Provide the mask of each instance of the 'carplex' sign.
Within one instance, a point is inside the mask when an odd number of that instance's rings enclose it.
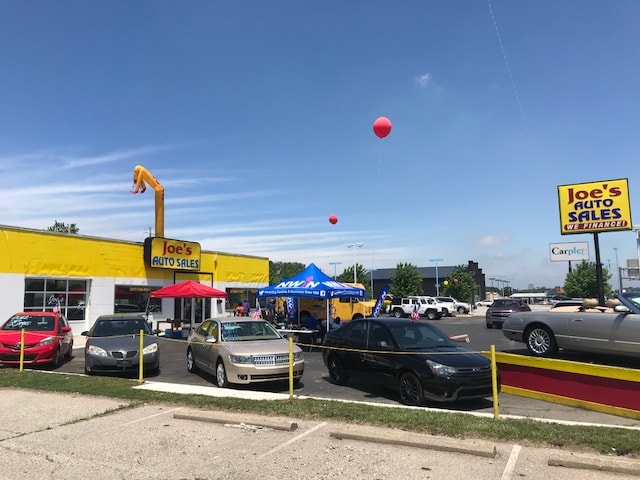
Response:
[[[550,261],[554,262],[557,261],[572,261],[589,260],[589,251],[587,242],[574,242],[572,243],[552,243],[549,245],[550,253]]]
[[[145,262],[149,267],[165,269],[199,271],[201,266],[201,248],[199,243],[176,240],[158,237],[149,237],[145,239],[144,248],[144,258]]]
[[[562,235],[570,234],[593,233],[610,231],[631,230],[632,226],[630,204],[627,179],[616,179],[604,181],[558,186],[558,194],[561,230]]]

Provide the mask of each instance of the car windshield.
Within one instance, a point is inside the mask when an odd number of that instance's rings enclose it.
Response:
[[[624,298],[636,307],[636,309],[640,311],[640,292],[625,292],[621,294]]]
[[[94,328],[92,335],[94,337],[122,336],[127,335],[135,335],[140,333],[142,329],[144,334],[150,334],[152,333],[148,324],[143,318],[139,319],[112,319],[98,320]]]
[[[233,342],[279,339],[283,337],[266,321],[242,321],[240,322],[225,322],[221,323],[221,337],[222,341]]]
[[[438,347],[455,347],[456,345],[445,333],[428,324],[415,322],[417,323],[398,325],[390,325],[390,329],[395,340],[401,350],[413,350],[432,349]]]
[[[495,300],[491,306],[493,307],[502,308],[517,308],[518,306],[518,301],[514,300]]]
[[[24,329],[30,331],[50,331],[54,329],[55,321],[54,317],[50,316],[20,315],[14,315],[2,326],[2,330],[20,330]]]

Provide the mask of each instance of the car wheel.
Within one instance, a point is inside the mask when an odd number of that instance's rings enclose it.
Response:
[[[394,317],[397,318],[401,318],[403,317],[403,313],[402,310],[398,309],[394,309],[393,314]]]
[[[336,355],[332,355],[328,361],[328,366],[329,376],[332,382],[337,385],[344,385],[347,383],[348,379],[343,366],[342,362]]]
[[[527,348],[528,348],[529,352],[536,356],[543,357],[549,356],[555,353],[558,349],[553,333],[545,326],[535,326],[527,331],[525,336]]]
[[[355,320],[361,319],[364,318],[362,314],[355,314],[352,319]]]
[[[51,364],[51,369],[56,369],[61,365],[63,357],[60,347],[58,346],[55,353],[53,362]]]
[[[438,319],[438,314],[436,311],[432,310],[428,310],[426,313],[426,315],[427,319],[432,320]]]
[[[65,360],[69,360],[72,359],[73,355],[73,341],[71,341],[69,346],[69,350],[65,353],[64,358]]]
[[[418,377],[412,373],[408,372],[401,375],[398,386],[401,402],[406,405],[415,406],[419,406],[423,405],[425,400],[423,390]]]
[[[187,353],[187,369],[189,373],[195,373],[198,371],[198,367],[196,365],[193,350],[190,348],[188,348]]]
[[[219,388],[224,388],[230,386],[227,380],[226,371],[223,361],[219,360],[216,367],[216,383]]]
[[[489,329],[493,329],[493,323],[487,322],[486,323],[486,328]]]
[[[86,363],[85,362],[84,369],[85,375],[93,375],[93,373],[91,369],[90,369]]]
[[[461,314],[463,314],[467,313],[467,311],[465,307],[460,306],[460,307],[457,308],[457,312]]]
[[[449,316],[449,312],[445,307],[442,311],[442,316],[445,317]]]

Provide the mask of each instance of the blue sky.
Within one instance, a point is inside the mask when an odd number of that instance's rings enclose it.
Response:
[[[625,178],[629,180],[632,216],[640,199],[639,150],[640,1],[477,0],[355,1],[68,1],[0,1],[0,224],[43,229],[57,221],[77,224],[82,234],[142,242],[154,225],[154,191],[131,195],[133,167],[143,164],[165,188],[165,237],[199,242],[204,249],[269,257],[272,261],[314,262],[329,275],[353,264],[353,251],[345,244],[362,242],[355,259],[366,268],[394,268],[399,261],[434,267],[433,258],[442,258],[441,266],[477,261],[487,276],[508,280],[513,288],[562,285],[568,264],[549,261],[549,243],[587,241],[594,261],[593,234],[560,235],[557,185]],[[634,231],[602,233],[599,237],[602,263],[615,269],[616,247],[620,266],[638,254]],[[382,140],[373,134],[372,123],[384,115],[394,124],[390,135]],[[334,226],[327,219],[332,213],[340,219]]]

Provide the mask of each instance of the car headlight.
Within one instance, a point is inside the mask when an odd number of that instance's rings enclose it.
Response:
[[[158,345],[157,343],[153,343],[149,345],[144,347],[143,352],[144,355],[150,354],[154,353],[158,351]]]
[[[435,362],[431,360],[427,360],[426,362],[430,369],[433,374],[437,376],[446,377],[450,376],[456,373],[456,369],[453,367]]]
[[[86,353],[93,356],[103,357],[107,357],[108,355],[106,350],[102,348],[95,345],[89,345],[86,350]]]
[[[296,351],[298,352],[294,352],[293,358],[294,356],[294,362],[297,361],[303,360],[304,356],[302,351]]]
[[[37,346],[44,346],[53,344],[56,340],[57,337],[53,336],[50,336],[43,339],[39,342],[38,342]]]
[[[231,363],[238,364],[253,364],[253,357],[250,355],[229,355],[229,359]]]

